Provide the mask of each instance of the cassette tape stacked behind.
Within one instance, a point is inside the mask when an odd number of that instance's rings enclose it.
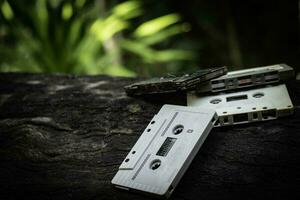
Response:
[[[214,93],[219,92],[224,92],[236,89],[240,89],[252,87],[256,87],[266,85],[279,83],[294,78],[295,74],[293,68],[285,64],[275,64],[277,65],[264,66],[241,70],[231,71],[224,75],[206,82],[203,84],[199,84],[197,90],[196,88],[197,93],[210,92]]]
[[[286,86],[282,84],[274,86],[237,92],[224,94],[219,94],[211,96],[200,96],[195,93],[188,93],[188,105],[192,106],[209,108],[216,110],[219,118],[215,125],[216,126],[222,126],[246,123],[250,122],[263,121],[275,119],[279,117],[290,115],[293,113],[293,105],[290,98]]]
[[[215,79],[213,79],[208,82],[202,87],[199,86],[196,91],[187,92],[187,105],[190,106],[208,108],[216,110],[219,118],[215,125],[216,127],[261,121],[276,119],[276,118],[293,114],[294,109],[287,89],[283,81],[294,78],[294,70],[290,66],[283,64],[278,64],[276,65],[266,66],[249,69],[228,72],[227,74]]]
[[[158,94],[168,94],[176,92],[194,90],[201,84],[207,83],[211,79],[219,77],[227,73],[227,67],[216,67],[212,68],[200,70],[190,74],[179,75],[171,75],[164,77],[154,78],[136,83],[124,87],[127,95],[132,96],[153,95]]]

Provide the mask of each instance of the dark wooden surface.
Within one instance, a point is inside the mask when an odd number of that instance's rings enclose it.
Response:
[[[0,74],[0,199],[68,199],[150,199],[150,197],[118,190],[113,188],[110,182],[122,161],[150,120],[164,102],[160,99],[139,99],[127,97],[122,88],[137,79],[113,78],[104,76],[88,77],[78,77],[58,75],[10,74]],[[298,199],[294,195],[300,197],[300,116],[299,112],[300,98],[300,82],[292,81],[288,85],[291,97],[296,108],[293,116],[267,122],[213,129],[170,199],[255,199],[259,198],[288,199]],[[164,98],[165,102],[175,101],[179,104],[185,104],[183,94],[169,98]]]

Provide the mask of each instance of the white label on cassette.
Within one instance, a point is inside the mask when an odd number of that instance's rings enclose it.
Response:
[[[171,194],[211,130],[217,118],[215,111],[207,109],[172,105],[164,105],[158,113],[154,117],[124,160],[120,166],[119,170],[113,179],[112,182],[116,187],[129,190],[136,190],[148,193],[167,197]]]
[[[216,110],[219,118],[215,125],[216,126],[221,126],[245,123],[251,122],[268,120],[275,119],[278,117],[289,115],[293,113],[293,105],[290,98],[286,87],[283,83],[279,85],[275,86],[249,90],[231,93],[214,95],[212,96],[199,96],[192,92],[188,94],[187,100],[188,106],[200,107],[214,109]]]

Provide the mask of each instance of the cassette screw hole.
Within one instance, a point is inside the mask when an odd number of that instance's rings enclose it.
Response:
[[[152,129],[147,129],[147,132],[150,132],[151,130]]]
[[[263,107],[263,109],[267,109],[267,107]]]
[[[178,125],[174,127],[173,130],[173,134],[177,135],[181,133],[183,131],[184,127],[183,125]]]
[[[289,108],[293,106],[289,105],[286,107],[290,107]]]
[[[228,112],[224,111],[223,114],[226,114]]]
[[[136,152],[137,151],[132,151],[132,154],[135,154]]]
[[[221,102],[223,100],[219,99],[214,99],[209,102],[212,104],[217,104]]]
[[[153,161],[152,161],[150,165],[150,168],[153,170],[155,170],[160,167],[161,163],[161,161],[157,159]]]
[[[253,106],[252,110],[256,110],[255,106],[254,108]]]
[[[128,157],[126,160],[125,158],[125,162],[128,162],[129,161]]]
[[[155,122],[156,121],[151,121],[151,124],[154,124]]]
[[[264,96],[264,94],[262,93],[257,93],[253,94],[253,97],[256,98],[260,98]]]

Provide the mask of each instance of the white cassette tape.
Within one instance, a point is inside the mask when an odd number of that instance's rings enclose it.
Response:
[[[275,119],[282,116],[291,115],[293,112],[293,105],[290,98],[286,87],[283,83],[279,85],[275,86],[249,90],[232,93],[214,95],[212,96],[200,96],[193,92],[188,93],[187,100],[188,106],[200,107],[212,109],[216,110],[219,118],[215,125],[216,126],[222,126],[245,123],[251,122],[268,120]]]
[[[294,77],[294,72],[293,68],[285,64],[275,64],[277,65],[272,65],[252,68],[233,71],[228,72],[227,74],[211,80],[208,82],[199,86],[197,90],[198,93],[203,92],[216,92],[227,91],[235,89],[246,88],[252,87],[260,85],[265,85],[277,83],[281,81],[285,81]]]
[[[139,191],[161,196],[169,197],[193,159],[211,130],[217,118],[216,111],[200,108],[170,105],[164,105],[158,113],[154,117],[148,125],[136,143],[121,164],[117,173],[112,180],[112,184],[119,188],[128,190]]]

